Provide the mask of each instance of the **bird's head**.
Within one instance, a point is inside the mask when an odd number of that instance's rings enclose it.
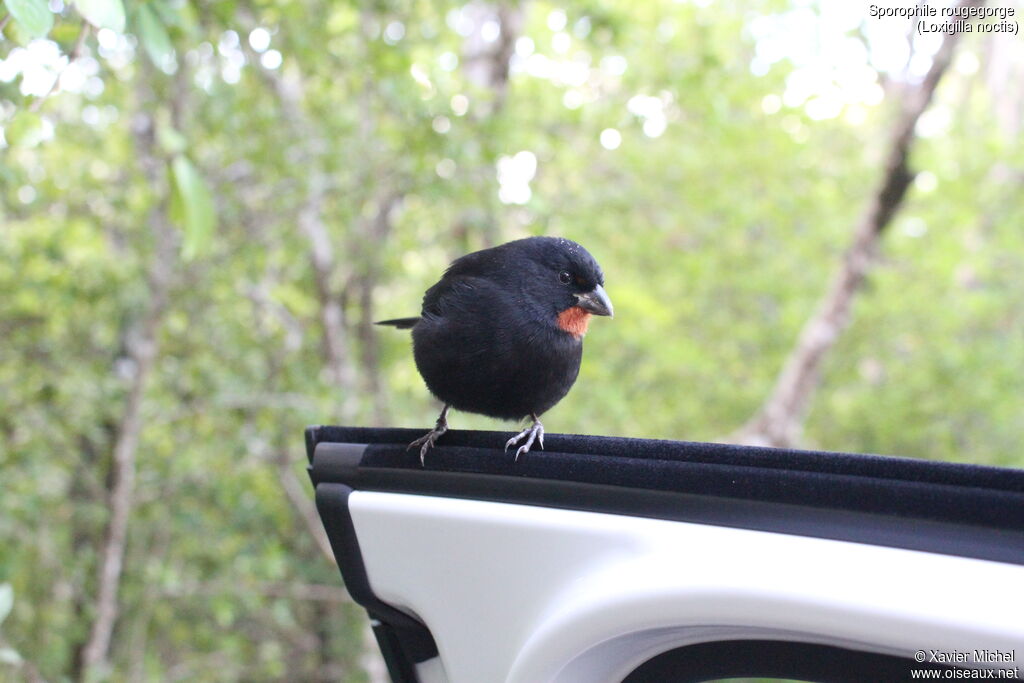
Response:
[[[589,252],[580,245],[567,239],[551,237],[534,237],[509,244],[520,245],[530,264],[529,277],[521,281],[527,295],[543,316],[561,329],[577,338],[581,338],[586,333],[591,315],[613,316],[613,304],[604,289],[604,277],[601,268]]]

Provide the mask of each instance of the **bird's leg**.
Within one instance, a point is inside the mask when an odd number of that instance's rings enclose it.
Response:
[[[518,448],[515,454],[515,460],[517,461],[519,456],[529,451],[536,439],[543,451],[544,446],[543,441],[544,429],[539,417],[531,412],[530,416],[533,420],[532,426],[528,427],[507,441],[505,449],[507,451],[509,447],[515,445],[525,438],[526,442]]]
[[[447,414],[449,409],[449,405],[445,404],[436,423],[435,428],[423,436],[410,443],[406,450],[410,450],[416,447],[421,447],[420,452],[421,466],[425,465],[425,456],[428,450],[435,445],[436,441],[444,434],[448,431]]]

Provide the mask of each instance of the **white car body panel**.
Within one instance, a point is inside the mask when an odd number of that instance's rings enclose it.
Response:
[[[910,550],[736,528],[525,505],[374,491],[353,491],[348,503],[369,581],[375,596],[422,621],[434,636],[440,656],[417,665],[417,674],[424,682],[594,683],[619,681],[651,656],[675,647],[714,640],[765,639],[818,643],[908,657],[918,651],[1015,650],[1016,666],[1024,655],[1024,566]]]

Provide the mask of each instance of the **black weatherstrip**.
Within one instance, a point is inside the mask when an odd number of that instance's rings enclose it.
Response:
[[[694,683],[713,680],[751,677],[808,681],[819,683],[861,683],[865,681],[909,681],[915,679],[914,670],[918,671],[917,678],[942,680],[971,678],[970,672],[949,665],[921,663],[905,658],[823,645],[783,641],[744,640],[708,642],[679,648],[659,655],[647,661],[624,679],[623,683]]]
[[[311,427],[305,432],[310,475],[317,492],[317,503],[349,592],[380,624],[375,629],[394,681],[416,681],[414,665],[438,653],[426,626],[380,601],[371,591],[348,510],[348,494],[354,490],[397,492],[521,504],[665,519],[864,543],[1024,565],[1024,470],[867,455],[748,447],[718,444],[546,434],[546,450],[527,453],[516,462],[502,448],[508,433],[451,431],[427,455],[425,468],[407,444],[422,434],[421,430]]]
[[[348,497],[352,489],[342,484],[324,483],[316,486],[316,504],[349,593],[356,602],[366,608],[371,619],[374,623],[373,630],[394,683],[414,683],[418,680],[413,663],[427,660],[437,655],[436,645],[428,629],[420,622],[379,600],[371,590],[348,506]]]
[[[667,519],[851,541],[1024,565],[1024,471],[887,457],[675,442],[552,435],[545,438],[548,451],[525,454],[518,463],[500,449],[480,447],[480,442],[504,445],[505,434],[480,432],[449,432],[450,443],[430,451],[423,469],[416,454],[405,449],[417,431],[311,428],[311,473],[314,483],[342,483],[356,490],[388,491],[516,503]]]

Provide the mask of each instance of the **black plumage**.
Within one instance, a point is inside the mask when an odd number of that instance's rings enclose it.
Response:
[[[582,357],[582,340],[591,314],[612,316],[612,305],[604,290],[603,272],[593,257],[580,245],[567,239],[533,236],[469,254],[454,261],[441,279],[424,294],[421,317],[390,320],[379,323],[412,330],[415,363],[428,388],[445,406],[434,430],[409,446],[421,446],[421,458],[446,430],[448,407],[502,419],[533,418],[533,424],[508,441],[505,448],[526,439],[515,455],[527,452],[536,439],[543,447],[543,428],[538,417],[561,400],[576,381]]]

